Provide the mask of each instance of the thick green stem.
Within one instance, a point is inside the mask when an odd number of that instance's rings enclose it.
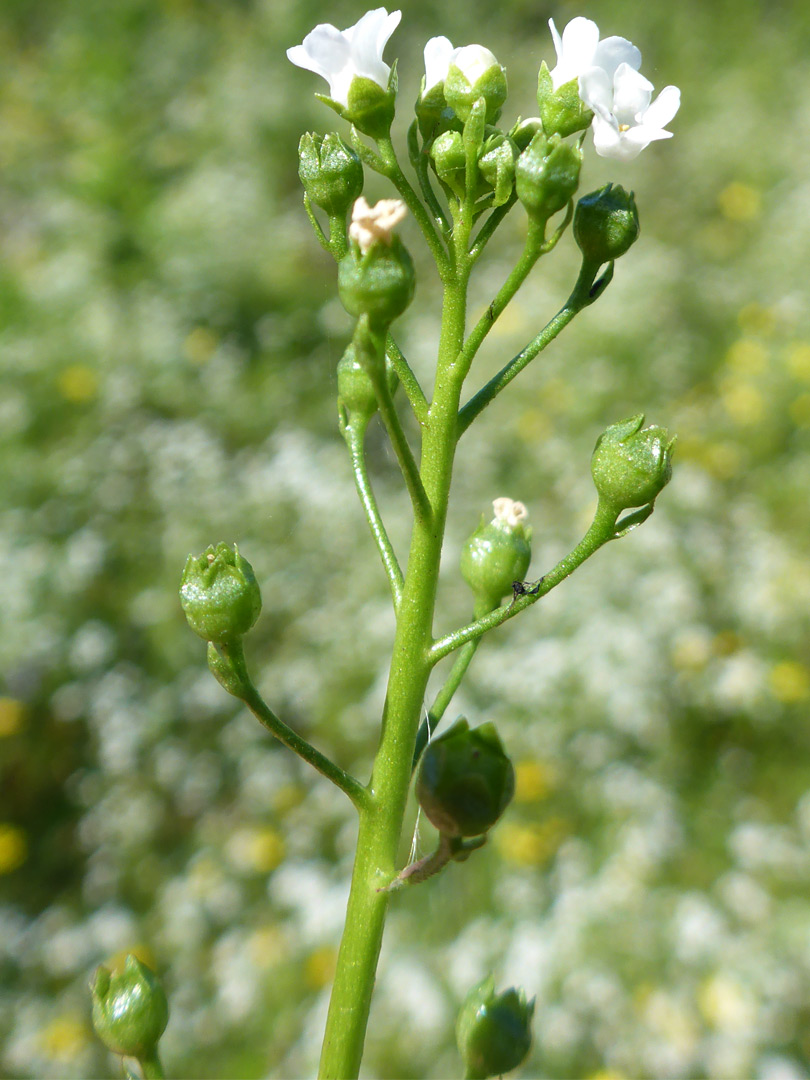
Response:
[[[457,410],[462,386],[452,365],[462,345],[465,324],[468,267],[464,266],[445,287],[438,369],[434,397],[424,430],[421,477],[431,514],[415,517],[406,576],[399,610],[381,736],[370,783],[368,805],[361,809],[356,859],[324,1039],[319,1075],[323,1078],[352,1078],[358,1075],[389,895],[384,889],[396,878],[397,857],[410,784],[413,749],[431,665],[427,655],[431,643],[436,591],[456,441]],[[465,252],[468,235],[462,237]]]
[[[581,542],[530,590],[515,598],[508,606],[497,608],[489,614],[436,641],[429,653],[431,659],[435,664],[455,650],[480,638],[485,633],[518,614],[547,594],[607,542],[616,538],[617,511],[600,501],[593,522]]]
[[[390,586],[395,609],[400,605],[403,583],[403,577],[397,558],[381,517],[368,474],[364,448],[368,417],[358,417],[353,419],[345,426],[344,433],[350,452],[357,491],[366,515],[372,535],[377,545]]]
[[[144,1055],[138,1059],[144,1080],[164,1080],[164,1071],[156,1048],[151,1055]]]
[[[229,690],[247,705],[256,717],[275,737],[345,792],[359,810],[368,805],[369,797],[366,788],[290,728],[274,713],[264,701],[252,681],[248,672],[241,641],[232,644],[219,646],[219,651],[228,659],[234,678]]]

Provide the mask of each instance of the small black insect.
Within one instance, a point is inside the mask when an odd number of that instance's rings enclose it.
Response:
[[[515,581],[512,583],[513,597],[512,604],[521,596],[528,595],[538,595],[544,579],[542,576],[537,582],[532,585],[529,583],[521,581]]]

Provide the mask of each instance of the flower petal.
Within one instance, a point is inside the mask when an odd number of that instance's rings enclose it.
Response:
[[[620,64],[625,63],[635,70],[639,70],[641,63],[641,53],[639,49],[626,39],[616,36],[611,36],[599,42],[592,60],[593,65],[603,68],[606,72],[612,78]]]
[[[331,24],[319,24],[305,37],[302,44],[287,50],[287,57],[297,66],[313,71],[328,80],[331,73],[339,71],[347,62],[349,55],[349,45],[343,33]]]
[[[595,150],[601,157],[622,159],[622,141],[616,126],[598,114],[593,118],[592,127]]]
[[[485,47],[477,44],[472,44],[456,50],[452,61],[459,69],[467,79],[469,83],[473,86],[483,74],[493,66],[499,64],[493,53]]]
[[[617,69],[613,79],[613,112],[620,126],[625,125],[632,126],[637,123],[649,107],[651,95],[654,88],[652,83],[626,63],[621,63]]]
[[[612,84],[607,74],[603,69],[596,67],[590,67],[579,75],[579,93],[584,104],[608,121],[612,118]]]
[[[557,64],[551,72],[552,86],[555,91],[561,86],[572,79],[576,78],[593,63],[593,58],[598,45],[599,33],[597,25],[587,18],[577,17],[569,22],[564,29],[561,37],[557,32],[552,20],[549,20],[558,60]]]
[[[680,104],[680,90],[674,86],[668,86],[662,89],[655,101],[650,104],[643,117],[644,127],[663,129],[672,120],[678,111]]]
[[[448,38],[441,36],[431,38],[426,44],[424,49],[425,71],[425,92],[446,79],[454,51],[454,47]]]
[[[385,45],[401,20],[401,11],[396,11],[389,14],[385,8],[379,8],[368,12],[354,26],[345,32],[351,43],[352,58],[356,74],[371,79],[386,90],[391,68],[381,59]]]

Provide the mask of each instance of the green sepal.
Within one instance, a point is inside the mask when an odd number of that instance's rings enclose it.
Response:
[[[416,787],[417,798],[427,817],[442,834],[449,837],[471,837],[483,835],[495,824],[513,797],[515,778],[514,770],[492,721],[471,730],[466,719],[460,718],[446,733],[430,742],[422,755],[418,769]]]
[[[542,121],[537,116],[524,119],[519,118],[513,127],[509,132],[509,136],[513,141],[520,152],[524,151],[537,133],[543,131]]]
[[[460,567],[462,575],[473,592],[476,602],[491,610],[499,605],[502,599],[511,593],[513,582],[525,579],[531,558],[531,529],[520,522],[513,526],[497,517],[488,522],[482,516],[480,525],[468,538],[462,547],[460,557]]]
[[[446,130],[437,137],[430,148],[430,159],[436,173],[440,180],[448,186],[459,199],[463,197],[465,190],[466,166],[466,156],[462,134],[454,130]]]
[[[492,64],[472,85],[457,65],[450,64],[447,77],[443,84],[444,97],[448,105],[460,120],[466,122],[476,101],[480,98],[485,100],[486,121],[492,124],[496,123],[507,94],[506,72],[499,63]]]
[[[460,1010],[456,1026],[456,1035],[458,1047],[465,1064],[467,1080],[483,1080],[502,1075],[518,1067],[528,1055],[532,1041],[531,1025],[535,1006],[534,1000],[527,1002],[523,989],[510,988],[497,995],[495,991],[494,977],[490,976],[469,992]]]
[[[101,1040],[113,1053],[141,1059],[153,1057],[160,1038],[168,1023],[169,1012],[167,999],[161,984],[153,972],[133,955],[128,954],[123,971],[114,973],[103,965],[98,968],[91,984],[93,1027]]]
[[[555,213],[564,208],[577,190],[582,160],[582,152],[578,147],[562,142],[559,136],[546,137],[542,132],[537,132],[527,147],[518,157],[515,167],[515,181],[517,195],[530,217],[542,225]]]
[[[351,242],[347,254],[338,265],[338,290],[341,301],[348,312],[355,317],[366,315],[375,330],[381,331],[406,310],[413,298],[415,287],[415,270],[410,256],[399,237],[395,233],[389,243],[375,242],[364,255],[355,242]]]
[[[519,152],[515,143],[507,136],[499,132],[486,138],[478,162],[481,175],[494,192],[492,208],[496,208],[506,203],[512,195],[515,173],[515,162]]]
[[[547,64],[543,62],[539,71],[537,97],[539,111],[545,133],[549,136],[556,134],[563,138],[588,128],[593,118],[593,113],[584,103],[579,94],[578,79],[572,79],[554,91],[551,77]]]
[[[415,104],[414,109],[421,135],[426,142],[430,142],[437,138],[445,131],[453,129],[459,130],[461,125],[456,115],[447,103],[444,92],[444,82],[436,83],[426,94],[424,91],[425,77],[423,74],[420,89],[420,94]]]
[[[395,112],[398,79],[395,60],[392,66],[387,91],[373,80],[356,75],[350,84],[346,106],[322,94],[315,94],[317,98],[336,112],[363,133],[377,140],[389,135]]]
[[[362,192],[364,181],[363,167],[358,156],[353,149],[346,145],[337,133],[332,132],[325,135],[305,132],[299,143],[299,177],[309,199],[332,217],[346,215],[349,209]]]
[[[251,565],[239,552],[237,547],[221,542],[215,547],[211,545],[199,556],[189,555],[183,573],[180,590],[181,602],[189,625],[203,640],[226,644],[236,641],[251,629],[260,614],[262,604],[260,591]]]
[[[585,260],[598,265],[617,259],[626,252],[639,236],[640,227],[638,213],[633,192],[628,193],[622,186],[609,183],[602,188],[585,195],[578,201],[574,218],[573,229],[574,236]]]
[[[592,474],[600,499],[618,514],[621,510],[639,507],[651,507],[659,493],[672,477],[672,454],[676,439],[663,428],[653,426],[643,429],[644,417],[643,412],[611,426],[597,439],[591,462]],[[641,523],[631,521],[630,526]]]
[[[345,409],[350,419],[356,416],[367,421],[377,412],[378,404],[373,382],[366,364],[358,357],[354,341],[347,348],[337,366],[338,404],[340,408]],[[392,397],[398,387],[399,379],[386,355],[385,365],[388,387]]]

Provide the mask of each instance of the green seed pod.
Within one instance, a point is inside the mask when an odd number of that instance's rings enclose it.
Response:
[[[379,331],[387,328],[393,320],[403,313],[412,301],[415,287],[415,273],[411,258],[398,236],[393,235],[388,242],[373,242],[364,254],[354,242],[338,267],[338,288],[341,301],[348,312],[355,317],[367,315],[371,326]]]
[[[499,605],[502,598],[510,594],[513,582],[525,579],[531,556],[531,529],[524,525],[528,515],[524,505],[507,498],[500,498],[493,501],[494,519],[488,523],[482,522],[463,545],[460,558],[460,567],[462,575],[474,593],[477,609],[491,610]]]
[[[189,555],[183,574],[180,592],[182,606],[191,629],[205,640],[221,644],[229,644],[241,638],[255,623],[261,610],[261,594],[251,566],[240,554],[235,544],[232,550],[225,542],[220,542],[216,547],[210,546],[199,556]]]
[[[346,145],[337,133],[324,134],[306,133],[301,138],[299,145],[299,177],[309,199],[331,216],[344,216],[363,190],[364,177],[362,164],[353,149]]]
[[[642,430],[645,415],[639,414],[626,420],[610,426],[597,440],[591,463],[593,479],[601,500],[617,511],[651,504],[672,476],[672,452],[676,440],[665,429],[652,426]]]
[[[95,1030],[102,1042],[114,1053],[138,1058],[152,1057],[155,1053],[158,1042],[167,1025],[169,1013],[166,995],[154,973],[130,953],[126,958],[124,970],[116,974],[103,966],[98,967],[91,987],[92,997],[92,1017]]]
[[[585,260],[598,265],[617,259],[627,251],[639,236],[639,220],[633,192],[628,194],[622,187],[608,183],[605,187],[582,197],[578,202],[573,223],[574,236]]]
[[[539,131],[517,159],[515,173],[517,194],[530,217],[543,224],[555,213],[565,206],[577,190],[583,153],[576,147],[563,143],[557,135],[548,139]]]
[[[440,832],[451,838],[481,836],[494,825],[512,799],[515,781],[514,768],[491,721],[471,730],[466,719],[460,718],[446,733],[428,744],[421,758],[416,785],[417,798],[427,817]]]
[[[554,90],[551,75],[545,61],[539,71],[537,96],[539,111],[544,130],[548,136],[556,134],[563,138],[588,128],[593,118],[593,113],[583,102],[579,93],[578,79],[573,79]]]
[[[458,1016],[456,1027],[457,1044],[466,1068],[468,1080],[486,1080],[491,1077],[500,1076],[518,1067],[528,1055],[532,1041],[531,1025],[535,1004],[534,1000],[527,1003],[523,990],[511,988],[499,994],[495,994],[494,979],[490,976],[468,994]]]
[[[358,358],[354,343],[350,343],[337,367],[338,400],[341,406],[352,416],[356,415],[370,419],[377,410],[378,404],[372,380],[366,368]],[[386,377],[390,393],[394,395],[399,383],[397,376],[386,355]]]
[[[486,122],[494,124],[507,97],[507,85],[505,71],[490,50],[480,45],[470,45],[457,50],[444,81],[444,96],[448,105],[460,120],[467,121],[476,100],[483,98],[486,105]]]

